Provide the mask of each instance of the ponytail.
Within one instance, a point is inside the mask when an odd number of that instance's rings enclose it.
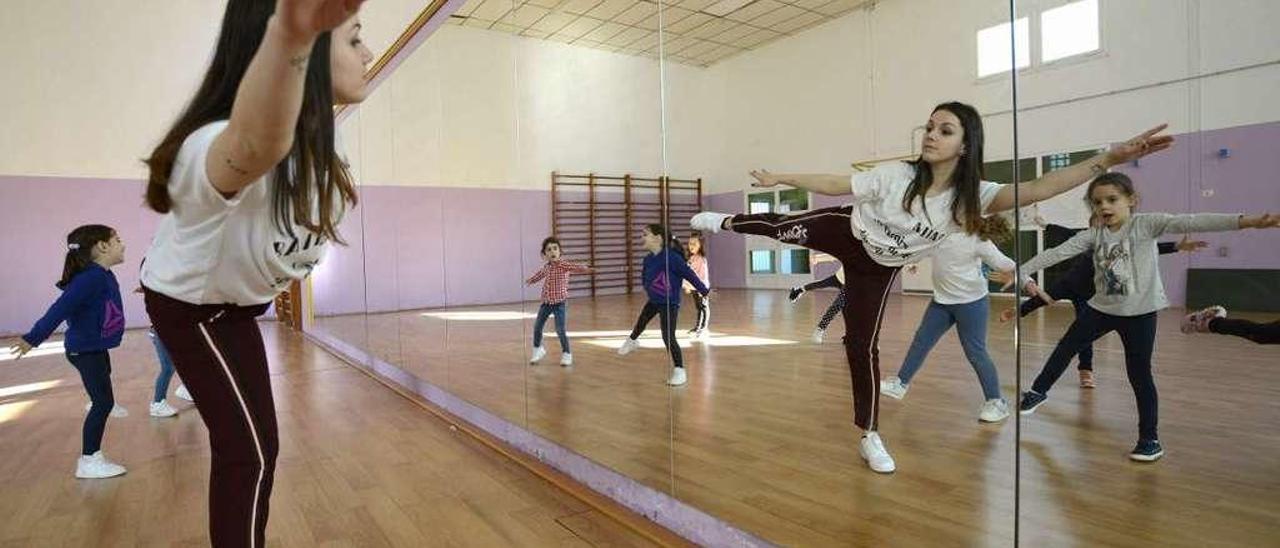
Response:
[[[61,289],[65,289],[74,277],[93,263],[93,248],[99,243],[110,241],[115,234],[115,230],[108,226],[96,225],[85,225],[75,228],[67,237],[67,249],[62,276],[55,286]]]

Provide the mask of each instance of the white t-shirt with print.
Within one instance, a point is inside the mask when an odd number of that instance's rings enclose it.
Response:
[[[871,171],[855,173],[851,179],[851,188],[854,198],[851,226],[854,236],[862,241],[868,254],[879,264],[896,267],[918,262],[949,234],[963,231],[963,227],[953,220],[951,212],[954,188],[924,200],[925,207],[921,208],[921,200],[915,200],[910,211],[903,210],[902,201],[917,169],[907,162],[894,162],[879,165]],[[979,201],[984,212],[1003,185],[989,181],[980,181]]]
[[[995,270],[1005,271],[1014,269],[1015,265],[1014,261],[1001,252],[993,242],[968,234],[960,233],[948,236],[931,254],[933,262],[932,277],[934,292],[933,300],[940,304],[951,305],[971,303],[988,296],[988,281],[981,266],[985,264]]]
[[[294,280],[305,278],[319,262],[326,247],[327,239],[296,224],[292,225],[293,237],[277,227],[273,206],[274,170],[244,188],[232,198],[225,198],[213,185],[206,172],[206,158],[213,141],[227,126],[227,120],[206,124],[187,137],[177,155],[168,188],[174,206],[162,219],[142,269],[142,283],[151,290],[191,304],[233,304],[245,306],[270,302]],[[344,203],[335,199],[336,220]]]

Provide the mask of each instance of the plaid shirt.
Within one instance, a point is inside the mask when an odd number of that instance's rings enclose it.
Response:
[[[555,304],[565,301],[567,297],[568,287],[567,288],[569,273],[587,273],[591,271],[589,267],[557,259],[547,263],[525,283],[530,285],[546,277],[541,294],[542,303]]]

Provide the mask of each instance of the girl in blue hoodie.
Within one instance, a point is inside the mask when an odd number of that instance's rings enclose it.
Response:
[[[618,351],[620,355],[626,355],[638,347],[637,339],[656,314],[660,319],[660,328],[664,344],[672,356],[674,368],[668,384],[672,386],[684,385],[688,380],[683,364],[682,355],[675,333],[681,299],[682,280],[690,283],[701,296],[706,297],[709,290],[692,270],[679,250],[679,244],[667,245],[670,240],[666,227],[659,224],[648,224],[643,231],[643,243],[649,254],[644,257],[642,282],[649,299],[642,310],[630,336]]]
[[[64,343],[67,358],[79,372],[92,403],[84,422],[82,434],[82,456],[77,461],[76,478],[105,478],[125,474],[126,468],[108,460],[100,449],[107,419],[114,406],[114,400],[110,377],[111,369],[109,351],[121,343],[125,322],[118,283],[110,268],[123,262],[126,247],[114,229],[101,225],[84,225],[73,230],[67,237],[67,250],[62,277],[56,285],[63,293],[12,351],[19,358],[46,340],[64,320],[68,325]]]

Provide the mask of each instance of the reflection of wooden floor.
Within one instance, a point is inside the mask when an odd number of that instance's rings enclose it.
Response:
[[[1014,418],[1002,425],[981,425],[975,420],[982,394],[953,334],[944,338],[904,401],[882,400],[881,431],[900,468],[892,477],[871,473],[857,456],[847,369],[836,326],[823,346],[808,342],[814,321],[832,296],[823,292],[790,306],[781,292],[724,290],[714,295],[711,344],[684,344],[692,381],[678,390],[663,386],[667,368],[663,351],[644,348],[625,358],[612,353],[618,337],[574,337],[575,369],[566,372],[557,367],[558,343],[548,334],[549,357],[537,368],[524,365],[531,321],[446,320],[408,313],[324,319],[322,327],[537,433],[774,542],[796,545],[1005,546],[1012,544],[1015,511]],[[1125,458],[1136,437],[1136,414],[1118,340],[1109,336],[1097,345],[1098,390],[1080,391],[1070,371],[1039,412],[1022,420],[1021,536],[1028,545],[1263,545],[1275,542],[1280,525],[1280,379],[1274,374],[1279,350],[1224,337],[1180,335],[1175,310],[1162,314],[1155,367],[1162,398],[1162,436],[1168,455],[1154,466],[1132,463]],[[627,331],[644,301],[621,296],[570,301],[570,332]],[[887,309],[880,354],[886,375],[896,371],[928,299],[895,295]],[[1056,307],[1025,321],[1024,383],[1029,383],[1072,316],[1069,308]],[[990,344],[1008,398],[1015,398],[1012,328],[993,323]],[[794,343],[777,345],[717,346],[728,336],[760,337]],[[520,313],[519,305],[454,309]],[[692,307],[682,310],[681,325],[692,323]]]
[[[422,409],[297,336],[264,322],[280,424],[281,446],[268,531],[270,546],[525,546],[648,545],[642,538],[491,450],[453,431]],[[104,480],[76,480],[71,476],[80,447],[80,429],[86,397],[74,370],[60,354],[0,362],[0,516],[0,546],[206,546],[208,437],[197,413],[184,403],[178,418],[154,419],[146,415],[157,362],[144,332],[130,331],[122,348],[113,353],[113,382],[117,399],[130,410],[130,417],[109,419],[103,451],[129,468],[127,476]]]

